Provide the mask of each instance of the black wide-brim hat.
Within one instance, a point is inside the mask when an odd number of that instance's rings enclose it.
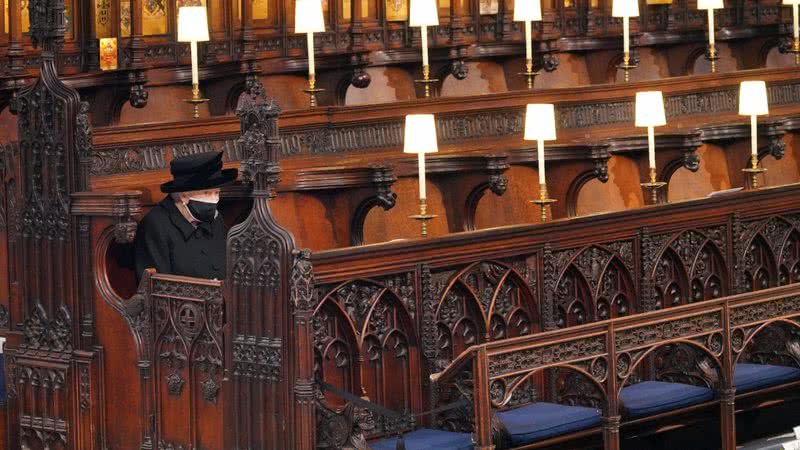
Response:
[[[188,155],[172,160],[169,168],[174,179],[161,185],[161,192],[168,193],[185,192],[218,188],[235,181],[238,174],[237,169],[223,169],[222,152],[213,151]]]

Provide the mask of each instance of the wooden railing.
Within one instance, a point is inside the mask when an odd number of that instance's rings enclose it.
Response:
[[[732,383],[736,364],[756,335],[772,324],[785,324],[800,330],[800,285],[792,285],[708,301],[700,303],[528,336],[491,342],[470,347],[443,371],[430,377],[441,386],[454,382],[464,370],[471,371],[474,382],[472,395],[477,449],[493,449],[491,426],[492,410],[504,404],[513,394],[515,389],[536,373],[555,368],[577,371],[589,379],[602,396],[604,449],[618,449],[621,417],[620,392],[636,369],[657,348],[672,344],[681,344],[697,350],[697,364],[718,373],[715,385],[721,410],[720,414],[722,445],[725,450],[735,449],[735,387]],[[796,348],[800,342],[789,340],[777,343],[776,352],[794,352],[794,358],[800,358]]]

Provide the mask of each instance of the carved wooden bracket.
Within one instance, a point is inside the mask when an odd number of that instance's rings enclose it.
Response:
[[[373,208],[380,207],[384,210],[388,210],[394,207],[397,195],[390,189],[397,179],[390,167],[376,165],[365,167],[328,167],[298,171],[285,188],[281,186],[281,190],[299,192],[306,192],[316,196],[329,199],[338,196],[346,196],[351,200],[347,203],[354,206],[347,215],[331,214],[331,217],[343,217],[342,223],[335,225],[336,229],[341,226],[349,230],[350,242],[343,242],[342,245],[363,245],[363,227],[367,216]],[[332,200],[324,202],[331,207],[339,203]],[[350,222],[343,223],[348,217]]]
[[[137,226],[142,214],[141,192],[133,191],[131,192],[103,193],[91,192],[80,192],[72,194],[72,214],[79,216],[90,216],[111,217],[116,219],[115,230],[115,240],[119,243],[133,243]]]
[[[700,131],[693,131],[688,133],[659,135],[655,136],[656,163],[658,170],[657,181],[669,183],[671,177],[678,169],[683,168],[695,173],[699,168],[700,160],[696,151],[702,143]],[[624,155],[635,159],[638,163],[640,170],[640,177],[643,183],[649,182],[648,147],[648,140],[646,136],[635,136],[624,138],[616,138],[608,140],[610,153],[614,155]],[[667,187],[663,187],[658,194],[658,202],[667,201]],[[650,191],[645,191],[644,195],[645,201],[650,201]]]
[[[785,153],[786,145],[783,139],[786,133],[795,129],[800,129],[800,119],[791,118],[787,119],[770,119],[759,121],[757,130],[759,142],[758,156],[759,161],[767,156],[772,156],[776,159],[781,159]],[[737,141],[749,141],[752,137],[748,120],[738,123],[703,127],[699,129],[703,143],[713,143],[727,148]],[[747,157],[742,163],[743,168],[750,162],[749,152]]]
[[[450,232],[469,231],[475,229],[475,213],[479,201],[488,190],[499,196],[505,193],[508,181],[504,174],[509,167],[506,155],[440,155],[427,158],[427,172],[431,182],[435,183],[441,190],[445,204],[454,206],[447,208],[448,222],[451,226]],[[407,167],[416,173],[416,160],[407,162]]]

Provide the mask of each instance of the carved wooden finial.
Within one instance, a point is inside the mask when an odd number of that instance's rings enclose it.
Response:
[[[65,4],[64,0],[30,0],[29,5],[30,35],[33,46],[43,48],[42,57],[46,59],[52,59],[55,53],[60,49],[63,44],[66,31]]]
[[[279,160],[281,147],[278,132],[277,120],[281,110],[272,98],[268,100],[263,91],[253,96],[245,95],[241,96],[237,110],[241,125],[241,135],[239,139],[240,148],[244,149],[244,156],[240,168],[242,178],[253,183],[253,192],[255,196],[264,195],[274,197],[280,174]]]

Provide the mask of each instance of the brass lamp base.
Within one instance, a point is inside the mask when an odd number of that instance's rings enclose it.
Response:
[[[420,209],[420,214],[414,215],[409,216],[409,218],[416,220],[420,222],[421,230],[421,237],[427,237],[427,222],[439,216],[427,213],[427,208],[426,199],[422,198],[424,199],[420,199],[419,205]]]
[[[324,89],[318,88],[307,88],[302,91],[309,95],[309,106],[312,108],[317,107],[317,97],[316,99],[317,94],[324,91]]]
[[[522,72],[518,73],[518,75],[523,76],[527,78],[527,88],[532,91],[533,87],[535,78],[539,74],[538,70],[537,72],[530,71],[532,72]]]
[[[200,116],[199,112],[199,108],[201,104],[209,102],[209,99],[201,98],[200,95],[199,85],[194,83],[192,91],[192,99],[184,99],[183,102],[193,105],[193,119],[197,120]]]
[[[800,39],[793,39],[791,48],[787,49],[786,52],[789,53],[793,53],[795,57],[795,63],[796,65],[800,65]]]
[[[668,183],[657,181],[656,169],[651,168],[650,170],[649,177],[650,181],[645,183],[641,183],[641,186],[645,189],[650,191],[652,204],[658,204],[659,202],[658,196],[659,190],[666,186]]]
[[[527,78],[527,86],[529,90],[533,90],[534,81],[535,77],[541,73],[537,71],[533,71],[533,65],[531,61],[526,64],[526,71],[518,73],[518,75],[523,76]]]
[[[616,67],[624,70],[624,82],[630,82],[629,71],[639,66],[638,65],[631,63],[630,53],[626,53],[623,58],[623,62]]]
[[[749,174],[750,178],[750,189],[758,189],[758,175],[764,173],[768,169],[758,166],[758,158],[754,155],[751,159],[751,167],[742,169],[742,172]]]
[[[711,65],[711,72],[714,73],[716,72],[716,62],[719,58],[719,57],[716,51],[715,44],[709,44],[708,53],[705,57],[710,61]]]
[[[541,215],[541,222],[546,222],[547,218],[547,206],[558,201],[556,199],[548,198],[549,196],[546,185],[541,183],[539,195],[540,194],[539,199],[531,200],[530,203],[538,205],[540,209]]]
[[[423,79],[415,80],[414,79],[415,83],[419,83],[423,84],[424,88],[424,94],[425,98],[430,98],[431,94],[431,84],[435,83],[439,81],[438,79],[431,79],[429,75],[430,75],[430,69],[428,65],[423,65]]]
[[[316,88],[316,81],[315,74],[309,74],[309,83],[308,88],[302,91],[309,95],[309,104],[311,108],[317,107],[317,100],[316,95],[319,93],[324,91],[324,89]]]

